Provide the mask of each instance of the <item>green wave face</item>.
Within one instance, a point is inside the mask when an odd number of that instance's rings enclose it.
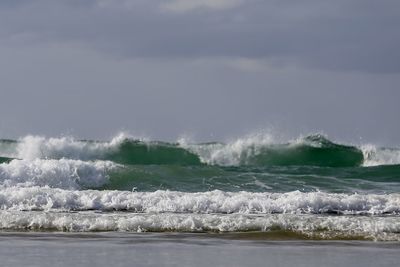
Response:
[[[218,161],[207,164],[201,164],[199,157],[204,161],[204,155],[199,152],[199,148],[213,153],[212,149],[218,149],[229,156],[236,156],[229,149],[228,145],[213,143],[195,145],[197,149],[184,149],[178,146],[166,143],[156,143],[152,145],[126,140],[115,153],[111,159],[125,164],[129,164],[110,174],[110,181],[103,189],[151,191],[160,189],[167,190],[181,190],[191,192],[212,190],[261,192],[265,191],[278,192],[286,192],[296,190],[307,192],[318,189],[333,192],[352,192],[356,191],[383,192],[393,192],[400,191],[398,180],[400,176],[400,165],[391,165],[371,167],[362,167],[364,159],[362,151],[355,147],[336,144],[321,136],[317,135],[307,137],[301,142],[293,144],[252,145],[242,148],[239,156],[239,164],[221,166]]]
[[[59,159],[63,158],[83,160],[108,160],[122,164],[159,165],[169,165],[194,166],[202,165],[237,166],[314,166],[337,167],[352,167],[362,165],[364,160],[363,152],[356,147],[336,144],[319,135],[305,137],[299,143],[273,144],[251,143],[242,147],[238,150],[231,144],[212,143],[196,144],[185,146],[178,144],[162,142],[146,142],[129,139],[123,140],[114,144],[103,142],[90,141],[58,140],[52,143],[45,140],[39,140],[38,145],[34,141],[30,144],[11,140],[0,140],[0,156],[4,162],[10,161],[6,158],[28,158]],[[21,151],[37,152],[33,155],[20,155]],[[55,143],[62,144],[57,147]]]
[[[248,166],[230,167],[208,166],[150,165],[129,165],[120,168],[109,173],[109,182],[100,189],[119,190],[130,190],[145,191],[166,190],[192,192],[219,190],[233,192],[241,191],[256,192],[288,192],[298,190],[305,192],[312,192],[316,190],[322,190],[335,193],[368,192],[372,193],[387,192],[400,192],[400,165],[369,167],[351,167],[339,168],[311,166],[276,166],[254,167]]]
[[[363,162],[363,154],[358,148],[338,145],[326,147],[314,147],[307,145],[299,145],[295,146],[289,145],[280,145],[282,146],[277,146],[262,148],[260,153],[243,160],[244,165],[269,166],[288,166],[292,165],[305,166],[316,166],[339,167],[349,167],[360,166]]]
[[[304,141],[298,144],[282,144],[260,145],[254,144],[243,148],[239,153],[239,165],[246,166],[289,166],[293,165],[302,166],[350,167],[360,166],[364,160],[362,151],[355,147],[336,144],[320,136],[309,136]],[[193,165],[201,165],[201,153],[197,155],[195,150],[185,149],[176,144],[157,142],[146,143],[138,141],[126,140],[119,145],[117,150],[106,153],[105,159],[124,164],[155,164]],[[214,143],[194,145],[201,150],[209,150],[212,154]],[[233,151],[229,156],[229,146],[221,144],[223,150],[227,150],[227,157],[232,157],[236,156]],[[219,165],[218,160],[211,165]],[[207,158],[202,160],[207,163]]]
[[[249,165],[254,165],[261,166],[265,165],[272,166],[288,166],[292,165],[303,166],[315,166],[338,167],[349,167],[360,166],[364,160],[362,151],[355,147],[336,144],[330,141],[321,135],[312,135],[305,138],[301,143],[297,144],[273,145],[269,147],[265,147],[261,149],[260,153],[250,158],[247,163]]]
[[[202,144],[189,146],[188,149],[193,151],[199,155],[203,161],[211,165],[232,166],[312,166],[339,167],[352,167],[362,165],[364,160],[363,152],[357,147],[335,144],[324,137],[319,135],[305,137],[297,142],[282,144],[265,144],[254,141],[248,142],[243,145],[242,143],[220,144],[216,143]]]
[[[153,164],[157,165],[162,164],[185,165],[200,165],[201,163],[198,156],[174,144],[164,143],[159,142],[147,143],[137,141],[125,140],[119,145],[118,150],[106,153],[106,157],[105,159],[124,164]]]

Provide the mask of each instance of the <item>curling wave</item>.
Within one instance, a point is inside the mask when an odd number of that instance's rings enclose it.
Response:
[[[199,145],[186,145],[187,149],[200,156],[201,160],[208,164],[228,166],[237,166],[241,165],[254,166],[288,166],[292,165],[305,166],[351,167],[362,165],[364,159],[362,151],[356,147],[337,144],[330,141],[322,135],[312,135],[289,143],[284,144],[270,143],[270,138],[250,137],[243,139],[239,139],[234,142],[227,144],[215,143]]]

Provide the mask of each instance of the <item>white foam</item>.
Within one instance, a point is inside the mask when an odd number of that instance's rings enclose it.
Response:
[[[362,153],[363,151],[364,161],[363,165],[366,166],[393,165],[398,164],[400,164],[400,149],[382,148],[378,148],[374,145],[368,144],[370,145],[365,145],[361,147]]]
[[[375,240],[400,241],[400,221],[395,217],[336,216],[277,214],[265,216],[231,214],[232,215],[202,214],[175,214],[171,213],[155,214],[121,213],[101,213],[89,212],[67,213],[41,212],[0,211],[0,229],[5,230],[51,230],[80,232],[95,231],[127,231],[140,232],[147,231],[158,232],[163,231],[186,232],[202,232],[206,231],[225,232],[259,231],[266,232],[276,229],[290,231],[316,238],[330,238],[352,236],[358,236]]]
[[[250,164],[253,158],[264,152],[266,147],[271,147],[274,145],[280,145],[285,144],[289,148],[294,148],[300,146],[305,145],[317,148],[320,148],[324,145],[322,140],[328,140],[326,136],[320,134],[314,135],[314,139],[310,138],[312,135],[299,137],[288,141],[284,141],[274,135],[267,133],[256,133],[231,141],[226,144],[220,143],[196,144],[192,144],[183,138],[178,140],[178,143],[184,148],[198,155],[203,163],[212,165],[231,166],[237,166],[243,164]]]
[[[25,136],[19,143],[17,147],[17,157],[24,159],[49,158],[66,158],[87,160],[96,156],[100,156],[113,146],[118,141],[104,142],[91,142],[77,141],[70,137],[52,138],[47,139],[39,136]]]
[[[120,133],[108,142],[94,142],[77,140],[71,137],[49,138],[29,135],[19,139],[17,143],[2,143],[0,147],[0,156],[13,158],[26,159],[57,159],[64,158],[84,160],[89,160],[106,158],[106,154],[118,149],[119,145],[126,139],[132,139],[139,140],[150,143],[148,139],[144,138],[135,138],[132,136],[124,133]],[[177,140],[181,147],[197,154],[202,162],[210,165],[233,166],[237,166],[241,164],[248,164],[253,158],[261,153],[265,147],[278,144],[286,143],[290,146],[309,145],[307,146],[320,147],[322,144],[316,139],[315,141],[303,136],[296,139],[285,142],[274,135],[267,133],[255,133],[229,142],[225,144],[220,143],[204,144],[194,144],[183,138]],[[400,149],[383,148],[379,148],[373,145],[364,145],[360,147],[364,156],[364,166],[370,166],[400,164]]]
[[[373,194],[338,194],[319,192],[304,193],[297,191],[286,193],[262,193],[213,191],[193,193],[170,191],[140,192],[120,191],[103,191],[91,190],[77,191],[57,189],[45,187],[0,187],[0,206],[2,210],[59,210],[63,211],[76,210],[89,210],[110,211],[117,210],[150,213],[162,213],[166,212],[183,213],[199,213],[210,214],[214,213],[229,214],[235,213],[242,214],[271,214],[275,213],[294,214],[315,214],[333,212],[344,214],[372,214],[377,215],[391,213],[400,214],[400,194],[377,195]]]
[[[260,153],[263,147],[276,143],[276,138],[270,134],[258,133],[237,139],[226,144],[218,143],[199,145],[194,145],[189,143],[184,139],[177,140],[183,148],[187,149],[193,153],[197,154],[202,162],[212,165],[231,166],[236,166],[244,163],[253,156],[254,156]]]
[[[77,189],[89,187],[98,187],[105,184],[108,180],[107,171],[117,167],[117,165],[108,161],[85,162],[80,160],[70,160],[66,159],[54,160],[47,160],[35,159],[33,160],[13,160],[7,164],[6,163],[0,164],[0,185],[8,187],[13,186],[21,186],[25,187],[30,186],[41,186],[54,187],[68,189]]]
[[[231,166],[237,166],[243,164],[248,164],[251,159],[263,152],[263,149],[268,146],[280,144],[284,144],[269,134],[255,134],[240,138],[225,144],[221,143],[201,144],[190,144],[187,140],[183,139],[178,140],[179,144],[184,148],[198,155],[203,163],[212,165]],[[374,145],[369,144],[360,146],[364,159],[363,166],[368,166],[391,165],[400,164],[400,149],[390,148],[380,148]],[[322,147],[323,143],[316,138],[315,140],[302,136],[298,138],[287,142],[288,147],[294,147],[304,145],[315,147]],[[321,137],[326,138],[322,135]]]
[[[112,152],[113,149],[118,149],[118,147],[124,140],[133,138],[133,137],[124,133],[120,133],[108,142],[84,141],[77,140],[71,137],[50,138],[46,138],[42,136],[37,136],[29,135],[20,139],[15,143],[7,144],[9,143],[3,143],[1,147],[0,156],[23,159],[35,159],[39,158],[46,159],[57,159],[64,158],[86,160],[103,158],[106,153]]]

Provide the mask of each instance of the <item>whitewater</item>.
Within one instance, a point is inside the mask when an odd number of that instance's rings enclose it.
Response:
[[[400,241],[400,149],[393,147],[379,147],[371,144],[359,145],[345,144],[333,141],[321,134],[309,135],[286,141],[278,140],[269,135],[261,134],[247,136],[225,143],[219,142],[197,143],[181,139],[174,143],[135,138],[121,134],[108,141],[78,140],[71,137],[49,138],[38,136],[28,136],[15,140],[0,139],[0,229],[4,231],[129,232],[241,233],[246,232],[284,236],[290,235],[302,239],[362,239],[378,241]]]

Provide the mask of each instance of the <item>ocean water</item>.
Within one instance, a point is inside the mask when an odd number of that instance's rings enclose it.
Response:
[[[347,240],[400,241],[400,150],[396,148],[382,148],[371,145],[357,146],[337,143],[321,135],[312,135],[285,142],[277,142],[270,136],[251,136],[226,143],[215,142],[196,144],[182,140],[175,143],[133,139],[122,134],[109,141],[76,140],[68,137],[52,138],[29,136],[16,140],[0,140],[0,229],[7,231],[122,232],[225,233],[252,232],[268,235],[294,236],[298,239],[315,240]]]
[[[274,242],[293,241],[302,242],[303,247],[320,242],[372,242],[376,244],[394,242],[395,246],[400,239],[400,149],[374,146],[370,144],[357,146],[336,142],[318,133],[287,141],[278,141],[267,135],[254,135],[227,142],[196,143],[180,140],[175,143],[136,139],[121,134],[109,141],[79,140],[70,137],[52,138],[29,136],[15,140],[0,140],[0,242],[10,239],[18,243],[24,235],[30,240],[40,233],[63,233],[70,237],[88,234],[111,233],[114,241],[126,234],[138,242],[144,238],[155,240],[161,236],[177,235],[182,237],[166,240],[182,247],[180,240],[188,235],[197,247],[197,241],[211,245],[217,242],[227,242],[225,237],[232,236],[230,244],[243,245],[239,239],[252,240],[252,246],[260,240]],[[157,242],[141,242],[157,246]],[[333,249],[337,249],[337,243],[333,243]],[[290,242],[283,247],[291,247]]]

